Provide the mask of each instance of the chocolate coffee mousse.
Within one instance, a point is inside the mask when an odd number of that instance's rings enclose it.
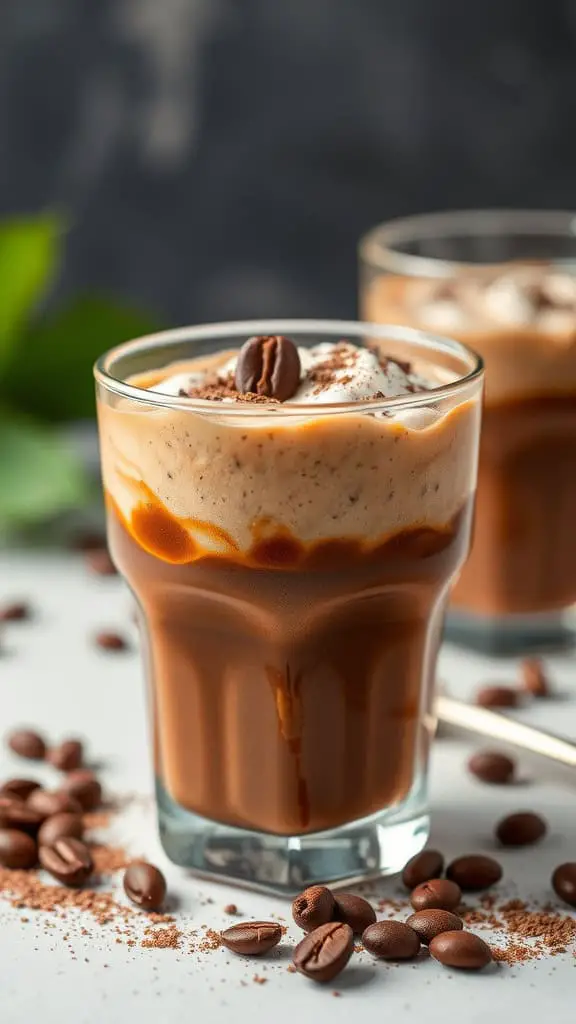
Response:
[[[486,371],[486,392],[482,429],[473,551],[454,589],[452,601],[457,609],[485,617],[554,611],[570,605],[576,598],[576,544],[573,527],[576,506],[576,277],[549,264],[510,264],[464,271],[450,279],[379,276],[368,286],[363,297],[363,314],[370,320],[410,325],[456,337],[484,356]]]
[[[289,339],[275,336],[251,339],[238,351],[227,351],[131,377],[128,383],[141,391],[137,400],[99,395],[99,417],[111,554],[135,593],[146,625],[154,706],[156,772],[162,786],[176,804],[211,821],[286,836],[329,830],[399,804],[412,791],[424,760],[429,737],[422,722],[429,698],[445,596],[468,548],[479,412],[478,388],[468,400],[435,391],[459,375],[428,360],[412,366],[375,348],[329,343],[297,348]]]

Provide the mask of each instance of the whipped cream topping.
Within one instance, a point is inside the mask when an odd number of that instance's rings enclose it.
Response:
[[[334,343],[324,342],[310,348],[298,347],[301,369],[300,385],[287,404],[316,404],[361,402],[376,398],[396,397],[430,389],[435,383],[413,372],[410,365],[381,355],[377,351],[347,342]],[[234,388],[234,379],[238,357],[237,353],[215,372],[177,373],[166,377],[159,383],[153,385],[153,390],[168,395],[184,395],[201,398],[215,398],[221,401],[242,401],[243,397]],[[214,394],[202,391],[208,383],[214,390]]]

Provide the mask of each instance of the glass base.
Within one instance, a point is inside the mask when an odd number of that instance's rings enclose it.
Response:
[[[161,783],[156,781],[160,836],[165,852],[174,863],[189,868],[203,877],[288,897],[313,884],[345,882],[349,884],[399,872],[408,860],[425,846],[429,832],[429,816],[421,801],[407,800],[398,808],[384,811],[338,829],[304,836],[289,837],[249,831],[216,823],[183,809],[170,798]]]
[[[481,616],[449,609],[446,621],[444,635],[447,640],[483,653],[494,655],[517,655],[538,651],[566,649],[574,646],[576,639],[576,621],[575,612],[572,608],[558,612],[505,616],[497,617]]]

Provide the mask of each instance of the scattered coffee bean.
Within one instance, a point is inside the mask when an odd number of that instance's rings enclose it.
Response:
[[[23,801],[17,798],[3,795],[0,799],[0,828],[9,829],[16,829],[27,833],[33,836],[36,835],[43,820],[43,815],[30,807]]]
[[[550,686],[541,660],[537,658],[527,658],[522,661],[520,668],[522,685],[525,691],[538,698],[546,697],[550,695]]]
[[[80,740],[72,739],[63,742],[58,747],[50,749],[47,755],[47,760],[57,769],[64,772],[68,772],[80,768],[83,760],[83,746]]]
[[[391,960],[411,959],[417,955],[420,949],[420,939],[417,933],[408,925],[394,920],[387,920],[378,922],[369,926],[363,934],[362,942],[366,950],[374,956],[380,959]]]
[[[488,708],[511,708],[518,707],[520,700],[520,695],[519,691],[511,687],[505,686],[485,686],[478,691],[476,695],[476,704]]]
[[[221,939],[224,946],[233,952],[242,955],[259,956],[267,952],[278,944],[282,936],[281,926],[275,922],[267,922],[255,921],[235,924],[221,933]]]
[[[89,811],[94,810],[100,806],[102,802],[102,788],[100,783],[92,771],[88,769],[79,769],[69,772],[63,780],[61,791],[65,791],[78,801],[84,811]]]
[[[0,796],[8,796],[25,801],[30,794],[36,789],[40,788],[40,784],[33,780],[21,778],[14,778],[5,782],[0,788]]]
[[[16,869],[28,869],[34,867],[38,860],[36,842],[31,836],[21,831],[13,829],[0,829],[0,865],[5,868]]]
[[[336,903],[332,892],[324,886],[316,885],[305,890],[292,902],[292,913],[295,923],[305,931],[309,932],[333,920],[336,912]]]
[[[63,790],[53,791],[49,791],[41,789],[36,789],[30,795],[27,800],[26,805],[41,815],[44,820],[57,814],[68,812],[75,814],[82,814],[82,807],[79,801],[71,794]]]
[[[127,650],[129,645],[125,638],[118,633],[106,631],[102,631],[95,635],[94,639],[96,646],[103,650],[111,652],[118,652]]]
[[[353,933],[351,928],[343,922],[329,922],[308,933],[296,947],[293,954],[293,964],[297,971],[314,981],[324,983],[330,981],[340,973],[347,964],[353,951]]]
[[[517,812],[506,817],[498,823],[495,832],[497,839],[503,846],[516,847],[534,844],[546,834],[547,826],[543,818],[532,812]]]
[[[471,756],[468,762],[470,772],[483,782],[491,784],[506,784],[513,781],[515,769],[515,763],[510,757],[495,751],[478,751]]]
[[[447,879],[433,879],[421,884],[412,891],[410,901],[414,910],[439,909],[452,911],[460,904],[462,895],[459,885]]]
[[[31,608],[29,604],[25,602],[14,602],[0,606],[0,622],[7,622],[22,621],[31,618],[32,614]]]
[[[46,753],[46,745],[44,740],[39,734],[34,731],[26,729],[21,729],[13,732],[8,738],[8,745],[13,752],[24,758],[31,760],[43,760]]]
[[[552,877],[552,886],[555,892],[564,902],[573,907],[576,907],[576,862],[567,862],[558,866],[554,871]]]
[[[467,970],[478,970],[489,964],[492,960],[492,954],[489,946],[479,937],[473,933],[462,931],[446,931],[435,937],[430,944],[430,952],[433,957],[444,966]]]
[[[238,912],[237,904],[229,903],[224,908],[224,913],[225,913],[231,916],[235,916]]]
[[[152,865],[143,861],[130,864],[124,875],[124,889],[129,899],[135,904],[144,910],[157,911],[161,909],[166,896],[166,882],[164,876],[159,869]]]
[[[38,843],[42,846],[52,846],[58,839],[70,837],[80,839],[83,837],[84,827],[81,815],[68,812],[62,812],[54,815],[46,819],[41,826],[38,833]]]
[[[502,867],[497,861],[490,857],[483,855],[467,855],[455,859],[448,867],[446,871],[447,878],[459,885],[462,891],[478,891],[486,889],[497,883],[502,877]]]
[[[417,911],[407,919],[406,924],[414,930],[423,944],[428,945],[434,937],[445,931],[451,931],[464,928],[460,918],[448,911],[439,909]]]
[[[235,375],[235,386],[240,393],[253,393],[283,402],[292,397],[299,385],[301,370],[300,359],[297,347],[291,340],[282,336],[260,336],[248,339],[241,348],[238,354]]]
[[[402,879],[404,884],[407,889],[412,890],[422,883],[430,879],[439,877],[442,873],[444,868],[444,856],[438,851],[430,849],[426,849],[416,855],[408,861],[403,870],[402,875]]]
[[[336,906],[334,919],[348,924],[354,934],[361,935],[372,924],[376,922],[376,913],[368,901],[361,897],[351,893],[338,893],[334,895]]]
[[[107,577],[117,575],[117,570],[107,548],[96,548],[86,552],[86,563],[90,570],[98,575]]]
[[[79,887],[89,878],[94,869],[92,858],[89,849],[81,840],[71,837],[64,837],[56,840],[52,846],[41,846],[39,850],[39,857],[42,867],[63,884],[70,887]]]

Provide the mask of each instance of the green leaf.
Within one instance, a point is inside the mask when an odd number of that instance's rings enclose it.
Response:
[[[97,297],[79,297],[68,308],[53,315],[28,332],[24,342],[13,356],[0,384],[0,392],[5,401],[35,416],[56,422],[93,417],[95,405],[92,368],[95,361],[104,351],[122,342],[154,330],[156,326],[147,315],[131,308]]]
[[[47,214],[35,217],[11,218],[0,223],[0,370],[2,370],[22,331],[39,301],[47,292],[59,264],[64,225],[56,215]]]
[[[23,526],[52,516],[61,511],[84,504],[88,500],[90,491],[86,473],[78,458],[52,430],[22,418],[9,418],[7,413],[0,417],[0,528],[8,529],[15,526]]]

